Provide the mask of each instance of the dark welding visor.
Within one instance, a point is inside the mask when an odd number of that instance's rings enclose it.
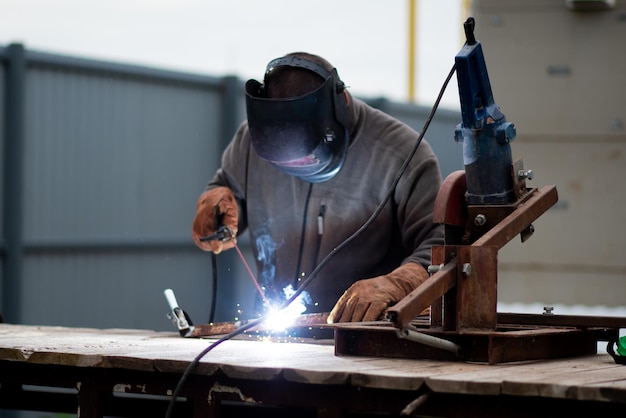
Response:
[[[324,181],[336,173],[343,163],[348,140],[347,130],[336,120],[334,107],[335,81],[330,76],[319,88],[305,95],[288,98],[265,98],[264,86],[256,80],[249,80],[246,84],[246,98],[248,125],[254,150],[262,158],[273,164],[286,173],[314,182]]]

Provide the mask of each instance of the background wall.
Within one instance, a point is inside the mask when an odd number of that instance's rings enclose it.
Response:
[[[499,298],[505,302],[581,305],[626,306],[626,224],[622,215],[626,202],[626,106],[623,101],[626,96],[624,41],[626,37],[626,2],[616,0],[614,8],[572,11],[563,0],[520,1],[512,0],[475,0],[473,4],[477,39],[482,43],[495,98],[509,121],[516,124],[518,135],[512,146],[514,157],[523,157],[525,168],[534,170],[535,176],[531,186],[557,185],[560,202],[535,223],[536,231],[533,237],[523,245],[517,240],[501,250],[500,257]]]

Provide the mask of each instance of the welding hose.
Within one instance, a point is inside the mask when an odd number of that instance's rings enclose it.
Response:
[[[212,265],[212,290],[210,311],[208,321],[209,324],[215,322],[215,315],[217,300],[217,284],[218,276],[217,278],[218,273],[217,266],[217,255],[213,252],[211,253]]]

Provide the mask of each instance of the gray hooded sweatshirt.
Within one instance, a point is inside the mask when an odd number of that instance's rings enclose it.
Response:
[[[386,196],[399,170],[417,141],[418,133],[403,123],[357,99],[351,98],[350,144],[344,164],[337,175],[323,183],[310,183],[284,173],[256,155],[251,145],[247,122],[242,123],[222,157],[222,165],[207,187],[226,186],[233,190],[240,206],[239,235],[247,228],[258,270],[258,279],[270,300],[284,300],[283,289],[290,283],[296,290],[324,258],[358,230],[371,216]],[[434,201],[442,180],[437,159],[427,141],[422,141],[388,201],[375,220],[344,248],[335,252],[306,287],[311,303],[306,312],[328,312],[348,287],[357,280],[384,275],[410,260],[426,267],[430,264],[432,245],[443,245],[443,228],[432,221]]]

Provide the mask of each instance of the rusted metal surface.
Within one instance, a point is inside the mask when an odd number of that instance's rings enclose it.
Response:
[[[479,205],[467,206],[463,198],[465,182],[464,172],[457,172],[447,178],[439,192],[434,211],[435,220],[451,227],[444,246],[433,247],[432,262],[436,272],[430,278],[388,311],[391,323],[372,326],[339,324],[335,330],[335,342],[337,354],[454,360],[458,358],[442,348],[444,341],[460,346],[461,360],[494,363],[578,356],[596,353],[597,341],[617,337],[620,328],[626,326],[626,319],[570,317],[566,318],[548,315],[530,316],[499,315],[497,311],[497,252],[516,236],[521,235],[523,241],[532,234],[532,223],[559,200],[555,185],[540,189],[525,189],[525,181],[516,182],[516,191],[517,203],[510,205]],[[416,327],[411,322],[419,312],[430,304],[432,322],[418,331],[428,337],[407,339],[401,338],[403,332]],[[512,167],[514,174],[522,169],[521,162]],[[438,338],[443,344],[436,344]]]
[[[530,225],[558,201],[558,194],[555,186],[546,186],[530,196],[524,203],[519,205],[514,211],[487,232],[472,245],[478,246],[492,246],[500,249]]]
[[[492,331],[496,328],[497,282],[497,262],[498,250],[523,231],[558,200],[555,186],[546,186],[540,191],[533,190],[525,195],[516,205],[484,206],[470,206],[470,218],[482,215],[488,228],[472,245],[447,246],[445,251],[433,251],[433,256],[446,258],[455,252],[457,258],[455,262],[447,260],[445,266],[389,310],[391,320],[398,329],[407,325],[420,311],[440,298],[444,297],[442,321],[437,318],[439,324],[444,324],[445,331],[473,329]],[[463,195],[461,186],[463,177],[460,173],[451,179],[441,193],[442,199],[450,199],[453,211],[459,211],[459,198]],[[447,211],[440,200],[439,205],[440,216],[448,217]]]
[[[433,223],[459,226],[464,227],[467,222],[467,213],[464,195],[466,190],[466,176],[464,170],[459,170],[448,175],[442,184],[435,199],[433,213]]]
[[[328,328],[327,320],[330,313],[318,313],[304,314],[296,317],[291,325],[280,333],[296,333],[305,334],[313,338],[314,336],[313,329],[321,330]],[[236,321],[238,322],[226,322],[195,325],[193,329],[187,336],[192,338],[224,335],[229,334],[236,331],[242,327],[246,322]],[[267,327],[263,322],[258,325],[244,332],[247,333],[272,332],[272,329]]]
[[[458,267],[457,271],[456,314],[454,328],[445,328],[449,331],[461,331],[469,329],[495,330],[496,324],[497,294],[497,249],[492,246],[459,246]]]
[[[619,329],[595,328],[580,329],[572,328],[517,326],[498,327],[493,331],[469,331],[461,332],[445,331],[417,325],[420,332],[458,344],[461,348],[461,354],[458,358],[448,351],[397,337],[396,331],[391,324],[380,323],[378,326],[353,324],[338,324],[335,328],[335,351],[337,355],[369,356],[438,360],[443,361],[464,361],[496,364],[521,361],[572,357],[595,354],[597,350],[597,341],[607,341],[618,334]]]
[[[343,324],[337,324],[335,328],[335,354],[341,356],[365,356],[399,358],[432,359],[451,361],[457,360],[453,354],[448,351],[442,350],[397,337],[395,328],[389,323],[382,322],[377,325]]]
[[[404,327],[435,300],[443,295],[456,284],[457,268],[457,263],[453,260],[415,289],[408,295],[394,306],[388,309],[388,316],[395,327],[400,328]]]
[[[242,323],[240,322],[221,322],[217,323],[209,323],[205,324],[195,325],[191,331],[186,337],[191,337],[191,338],[207,336],[220,335],[224,335],[229,334],[237,330],[241,327]]]
[[[601,328],[626,328],[626,317],[598,316],[572,315],[538,314],[503,313],[498,313],[498,324],[513,324],[539,326],[590,328],[596,327]]]
[[[436,297],[431,301],[430,314],[431,326],[438,327],[442,327],[443,317],[443,297]],[[431,252],[431,261],[433,265],[439,265],[444,264],[454,257],[457,254],[450,254],[446,253],[446,245],[442,246],[433,246]],[[452,247],[452,251],[456,251],[456,247]],[[452,288],[447,291],[452,292],[454,288]]]

